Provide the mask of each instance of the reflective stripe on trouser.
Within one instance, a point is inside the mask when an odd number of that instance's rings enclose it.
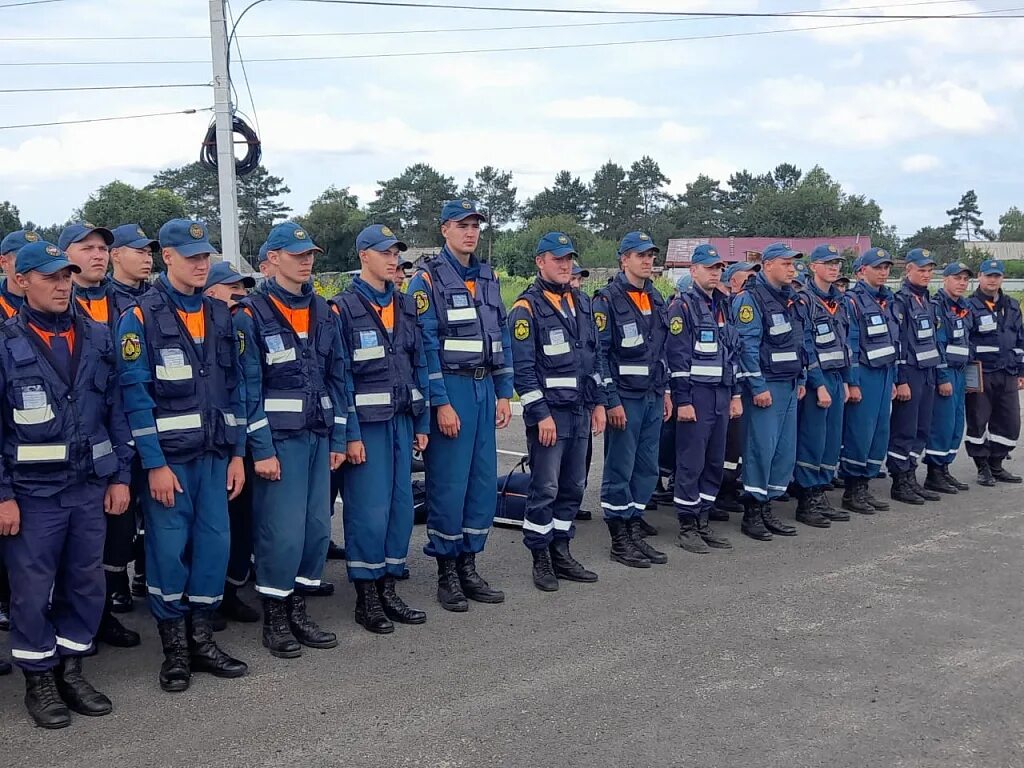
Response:
[[[280,439],[274,438],[274,446],[281,469],[281,479],[273,482],[256,477],[253,490],[253,544],[255,571],[255,589],[262,596],[282,599],[291,594],[297,583],[313,586],[318,585],[321,579],[330,538],[329,491],[329,442],[327,437],[306,431]]]
[[[842,477],[876,477],[885,459],[888,447],[892,389],[895,378],[895,365],[879,368],[869,368],[862,365],[859,369],[859,377],[862,400],[858,403],[849,402],[846,406],[844,416],[843,444],[840,459],[840,468]]]
[[[746,391],[743,396],[743,405],[746,435],[743,468],[743,490],[758,501],[765,501],[779,497],[784,493],[792,477],[795,463],[797,428],[796,408],[797,402],[796,394],[797,386],[795,380],[765,382],[772,397],[772,405],[765,409],[754,405],[750,394]]]
[[[566,436],[559,436],[554,446],[546,447],[539,443],[537,426],[527,426],[526,431],[531,477],[524,515],[523,538],[525,546],[532,550],[545,548],[555,539],[573,539],[575,532],[574,523],[585,489],[589,415],[585,414],[579,417],[587,420],[588,424]]]
[[[641,516],[656,487],[659,473],[658,462],[659,440],[663,418],[663,397],[659,394],[648,394],[637,398],[622,396],[621,403],[626,413],[627,421],[625,430],[606,429],[604,436],[604,463],[601,490],[601,504],[605,519],[628,519]]]
[[[965,369],[948,368],[948,373],[953,389],[952,395],[945,397],[937,393],[934,401],[930,431],[925,453],[924,462],[933,465],[950,465],[954,460],[963,439],[965,424],[965,398],[966,378]]]
[[[21,529],[17,536],[7,537],[4,543],[11,588],[11,621],[10,640],[12,659],[23,670],[31,672],[45,671],[57,665],[61,656],[80,655],[89,650],[98,627],[103,608],[105,589],[102,559],[106,524],[102,506],[107,483],[89,483],[73,486],[48,498],[18,496]]]
[[[742,418],[729,420],[727,430],[723,477],[720,491],[729,488],[734,488],[737,493],[741,492],[742,455],[745,439],[744,422]]]
[[[245,456],[245,472],[246,480],[242,492],[234,499],[228,501],[230,536],[230,546],[226,582],[238,586],[243,586],[250,578],[253,549],[253,524],[252,493],[256,477],[251,456]]]
[[[911,366],[903,366],[903,373],[911,390],[911,399],[905,402],[893,401],[890,425],[890,437],[886,465],[890,474],[908,472],[915,469],[923,456],[931,426],[936,384],[935,368],[922,369]]]
[[[497,469],[495,421],[495,396],[492,376],[477,380],[468,376],[445,374],[444,381],[450,403],[458,415],[461,425],[459,435],[453,440],[442,435],[437,425],[436,411],[432,412],[430,444],[425,454],[427,502],[427,544],[423,551],[430,557],[453,558],[463,552],[479,552],[483,550],[494,518],[497,496]]]
[[[674,488],[675,511],[680,519],[699,516],[702,509],[711,507],[722,483],[732,387],[693,384],[691,391],[692,403],[698,419],[694,422],[679,422],[673,418],[670,423],[674,424],[676,446]]]
[[[843,401],[844,391],[842,377],[838,371],[822,371],[832,402],[828,408],[820,408],[817,403],[817,393],[809,388],[805,396],[798,406],[798,428],[796,462],[793,479],[801,488],[812,488],[829,484],[835,475],[838,463],[842,438],[844,405]]]
[[[414,512],[411,477],[413,426],[412,416],[400,414],[385,422],[361,423],[360,428],[366,454],[366,462],[359,465],[344,464],[343,515],[348,578],[352,581],[378,579],[385,575],[401,576],[404,570],[413,528]]]
[[[194,609],[216,608],[222,597],[229,553],[229,524],[226,487],[228,459],[208,452],[188,462],[169,464],[184,492],[175,494],[173,507],[167,508],[146,494],[142,497],[145,516],[146,573],[150,608],[155,620],[160,621],[185,616]]]
[[[140,500],[142,494],[148,494],[148,472],[142,469],[138,457],[134,457],[131,465],[130,492],[129,505],[124,515],[108,516],[103,557],[103,568],[108,573],[126,573],[128,563],[137,558],[136,536],[141,515]],[[144,572],[144,566],[136,565],[137,572]]]
[[[968,455],[974,458],[1004,459],[1015,446],[1020,434],[1020,408],[1016,377],[1004,371],[984,372],[984,392],[966,394],[966,426],[965,445]]]

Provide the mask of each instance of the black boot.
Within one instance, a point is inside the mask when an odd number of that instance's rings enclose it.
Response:
[[[272,655],[278,658],[295,658],[302,655],[301,645],[292,633],[288,622],[287,607],[285,599],[263,597],[261,601],[263,612],[262,642]]]
[[[738,496],[737,491],[733,484],[729,482],[728,486],[723,486],[720,490],[715,501],[713,509],[711,511],[709,519],[713,521],[724,522],[728,521],[730,513],[743,514],[744,508]]]
[[[870,482],[867,478],[863,479],[862,492],[863,498],[877,511],[887,511],[891,508],[889,503],[873,495],[870,489]]]
[[[468,599],[483,603],[496,604],[504,602],[505,596],[503,592],[493,588],[477,573],[475,561],[475,553],[465,552],[458,556],[456,563],[459,578],[463,592]]]
[[[989,464],[991,471],[991,475],[995,481],[1010,484],[1021,484],[1022,478],[1007,471],[1002,465],[1003,459],[989,458]]]
[[[55,677],[57,687],[61,697],[70,709],[76,713],[88,716],[103,716],[112,712],[112,704],[109,698],[96,690],[84,677],[82,673],[82,658],[78,656],[64,657]]]
[[[299,594],[305,597],[332,597],[335,591],[335,585],[328,581],[322,581],[316,585],[310,585],[296,584],[295,593]]]
[[[850,521],[850,516],[847,511],[833,507],[829,499],[826,491],[832,488],[831,484],[824,486],[819,486],[814,490],[816,491],[813,500],[815,507],[820,514],[831,521]]]
[[[677,545],[687,551],[697,554],[704,554],[710,552],[710,548],[699,533],[698,519],[691,515],[688,515],[679,517],[679,532],[677,536]]]
[[[891,498],[902,503],[919,506],[924,504],[926,501],[915,492],[912,485],[909,480],[909,472],[892,472],[892,479]]]
[[[585,510],[581,509],[577,511],[575,519],[577,521],[591,521],[593,518],[593,513],[589,510]]]
[[[105,605],[96,637],[97,640],[111,646],[125,648],[138,646],[141,642],[140,634],[124,627],[118,619],[111,613],[111,607],[109,600]]]
[[[646,521],[642,515],[637,518],[632,519],[638,522],[635,524],[637,525],[640,537],[652,537],[658,535],[658,529]]]
[[[425,623],[427,617],[425,612],[409,607],[396,592],[396,576],[386,575],[376,582],[381,603],[386,616],[393,621],[404,624],[416,625]]]
[[[946,477],[940,466],[931,464],[927,464],[927,473],[923,488],[932,491],[943,494],[954,494],[958,493],[958,489],[949,482]]]
[[[728,538],[715,532],[709,525],[710,515],[710,510],[706,506],[697,519],[697,527],[698,533],[705,544],[714,549],[728,549],[733,547]]]
[[[238,595],[238,587],[230,583],[226,583],[222,602],[219,611],[226,619],[243,623],[254,623],[260,620],[259,612],[243,601]]]
[[[164,660],[160,668],[159,679],[160,687],[167,692],[179,692],[184,691],[189,687],[191,675],[190,660],[186,635],[185,618],[158,621],[158,630],[161,640],[164,656]]]
[[[906,481],[914,493],[926,501],[941,501],[941,495],[925,488],[921,486],[916,477],[916,469],[911,469],[906,474]]]
[[[327,555],[327,560],[346,560],[346,555],[345,548],[337,544],[332,540],[330,540]]]
[[[375,581],[365,580],[359,580],[353,582],[357,595],[355,610],[355,620],[368,631],[377,634],[389,634],[394,632],[394,625],[385,614],[378,594]]]
[[[10,631],[10,603],[7,601],[0,600],[0,631]]]
[[[941,467],[944,476],[948,484],[960,491],[965,491],[969,490],[969,485],[960,481],[952,475],[948,464]]]
[[[533,560],[532,575],[534,584],[539,590],[547,592],[557,591],[559,587],[558,579],[555,575],[552,565],[550,551],[546,548],[540,549],[532,549],[531,552]]]
[[[605,520],[610,534],[611,541],[610,558],[615,561],[630,567],[641,568],[650,568],[651,562],[636,547],[628,534],[625,520],[621,518],[612,518]]]
[[[126,570],[115,572],[106,571],[105,575],[106,579],[106,590],[107,600],[110,604],[113,613],[125,613],[133,611],[134,603]]]
[[[11,664],[5,660],[0,660],[0,676],[5,676],[11,674],[13,670],[13,668]]]
[[[130,591],[133,597],[141,599],[148,596],[148,587],[147,587],[145,574],[136,572],[132,579]]]
[[[765,541],[771,540],[773,536],[763,523],[761,511],[762,504],[752,498],[744,498],[745,508],[741,526],[742,533],[756,540]]]
[[[816,490],[813,488],[803,488],[801,487],[798,492],[798,503],[795,515],[795,519],[800,522],[811,527],[822,528],[829,528],[832,522],[819,511],[819,507],[816,501]]]
[[[336,647],[338,643],[336,634],[322,629],[309,617],[306,608],[305,597],[293,593],[287,600],[287,608],[289,627],[295,639],[304,646],[319,649],[327,649]]]
[[[765,527],[774,535],[787,536],[797,536],[797,529],[793,526],[786,524],[777,517],[773,510],[771,501],[761,503],[761,517]]]
[[[205,610],[192,612],[191,619],[190,648],[191,652],[191,666],[194,671],[205,672],[219,678],[231,679],[243,676],[248,670],[246,663],[232,657],[219,648],[214,639],[209,612]]]
[[[643,517],[635,517],[626,521],[626,526],[627,534],[631,539],[636,549],[653,564],[666,564],[668,559],[666,554],[655,549],[649,545],[643,537],[642,529]]]
[[[459,579],[455,560],[451,558],[437,558],[438,570],[438,600],[444,609],[453,612],[464,612],[468,610],[468,603]]]
[[[570,551],[568,538],[554,538],[549,548],[553,570],[557,578],[583,583],[593,583],[598,581],[598,575],[587,569],[574,558]]]
[[[978,484],[985,487],[995,487],[996,481],[992,473],[988,458],[976,458],[975,462],[978,470],[977,481]]]
[[[58,729],[70,725],[70,712],[59,694],[53,669],[42,672],[25,672],[26,691],[24,701],[29,714],[38,726],[48,729]]]
[[[842,508],[859,514],[868,515],[876,514],[874,506],[870,504],[866,494],[867,482],[867,478],[850,477],[845,478],[845,489],[841,504]]]

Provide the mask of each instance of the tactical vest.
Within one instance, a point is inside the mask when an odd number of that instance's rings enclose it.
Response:
[[[417,329],[417,315],[415,301],[396,290],[391,298],[394,303],[394,325],[392,333],[388,333],[376,312],[354,287],[350,287],[332,299],[342,319],[342,328],[351,356],[354,408],[360,422],[380,422],[389,420],[397,414],[410,413],[415,416],[422,414],[426,406],[424,394],[416,386],[415,368],[422,344]]]
[[[122,291],[115,288],[112,280],[107,279],[104,285],[104,291],[108,306],[108,313],[106,321],[101,323],[106,326],[112,335],[123,312],[137,305],[137,299]],[[78,301],[77,294],[74,300],[75,309],[85,314],[95,321]]]
[[[332,343],[330,310],[325,300],[317,295],[312,296],[309,308],[308,338],[301,338],[273,304],[268,294],[261,293],[248,296],[240,304],[252,312],[256,339],[245,339],[243,343],[256,343],[262,363],[263,409],[275,438],[284,438],[301,431],[311,431],[319,435],[327,435],[334,423],[334,405],[327,389],[325,373],[332,360]]]
[[[705,297],[700,291],[692,286],[684,295],[689,311],[693,341],[689,380],[694,383],[716,386],[722,385],[731,386],[735,380],[735,376],[731,350],[736,348],[736,329],[724,322],[724,313],[721,320],[715,316]],[[722,313],[726,311],[723,304]]]
[[[899,334],[898,327],[888,306],[884,307],[858,283],[846,293],[847,300],[853,302],[857,309],[857,318],[860,334],[860,350],[858,364],[871,368],[885,368],[897,360],[896,340]]]
[[[551,407],[571,407],[596,402],[600,376],[596,369],[597,335],[590,302],[576,290],[570,292],[576,312],[574,331],[572,320],[564,318],[545,296],[542,287],[535,282],[523,292],[519,298],[528,302],[532,310],[536,339],[535,371],[546,399]]]
[[[617,279],[599,292],[608,298],[610,313],[609,322],[612,338],[612,342],[608,355],[608,363],[612,378],[620,392],[643,394],[653,391],[662,392],[665,388],[667,377],[665,368],[662,362],[667,331],[666,306],[659,292],[652,287],[650,292],[651,312],[649,317],[643,314],[632,300],[628,297],[626,288]]]
[[[23,316],[19,315],[3,323],[0,362],[6,375],[3,454],[16,489],[32,496],[51,496],[72,485],[94,478],[108,478],[117,472],[119,464],[107,427],[110,410],[107,399],[114,375],[114,360],[111,336],[105,326],[79,316],[74,321],[76,370],[73,382],[67,382],[57,372],[31,337],[35,332],[28,328]]]
[[[970,354],[968,343],[968,336],[970,313],[969,307],[964,307],[959,313],[957,305],[944,291],[939,291],[932,298],[932,302],[935,307],[936,315],[942,318],[946,329],[946,342],[945,353],[947,367],[958,369],[964,368],[969,360]]]
[[[767,381],[779,381],[798,378],[803,368],[802,323],[791,302],[786,306],[775,292],[760,282],[756,281],[747,290],[757,303],[760,311],[763,331],[761,344],[759,350],[759,362],[762,375]]]
[[[901,338],[902,360],[908,365],[921,369],[935,368],[942,362],[937,344],[936,333],[936,318],[929,296],[921,300],[904,284],[897,295],[903,300],[896,303],[896,307],[903,306],[906,316],[898,319],[905,330]]]
[[[983,371],[1017,370],[1017,360],[1021,353],[1016,347],[1018,333],[1021,327],[1021,312],[1019,304],[1010,297],[1002,296],[1003,305],[1002,316],[996,311],[990,310],[983,297],[975,293],[968,301],[972,316],[973,326],[970,331],[970,343],[975,355],[975,359],[982,363]]]
[[[463,371],[476,368],[495,370],[505,367],[501,330],[505,327],[506,312],[500,294],[500,286],[489,264],[481,264],[479,274],[475,282],[475,295],[470,293],[464,282],[445,255],[427,260],[424,267],[429,275],[434,305],[437,317],[442,371]]]
[[[832,299],[828,297],[824,299],[809,289],[804,295],[807,314],[818,363],[821,370],[837,370],[850,366],[850,352],[847,344],[848,326],[848,319],[842,296]],[[836,302],[836,311],[831,313],[824,302],[832,300]]]
[[[145,338],[152,378],[155,424],[160,445],[169,462],[184,463],[212,450],[225,455],[236,442],[238,423],[231,406],[231,393],[238,384],[235,365],[236,343],[228,308],[224,303],[203,297],[202,302],[206,331],[201,350],[197,351],[189,333],[181,321],[162,280],[137,301],[142,312]]]

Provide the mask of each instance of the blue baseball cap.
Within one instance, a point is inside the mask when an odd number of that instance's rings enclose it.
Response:
[[[649,235],[638,231],[627,233],[622,239],[618,248],[618,255],[621,256],[629,252],[644,253],[653,249],[657,253],[661,251],[654,243]]]
[[[139,224],[123,224],[112,230],[113,240],[110,247],[114,248],[125,247],[137,249],[154,249],[159,247],[158,241],[148,237],[142,228]]]
[[[17,251],[26,245],[33,242],[37,242],[41,240],[39,234],[33,231],[24,229],[14,231],[5,236],[0,244],[0,254],[5,255]]]
[[[408,248],[407,244],[399,240],[391,229],[384,225],[372,225],[363,229],[356,238],[356,251],[371,250],[382,252],[389,250],[393,246],[397,246],[399,250],[405,252]]]
[[[440,223],[443,224],[449,221],[460,221],[472,216],[474,216],[484,221],[488,220],[486,215],[479,210],[475,201],[464,199],[447,201],[444,205],[440,217]]]
[[[803,257],[802,253],[793,249],[781,242],[777,242],[769,245],[762,252],[762,263],[777,258],[789,258],[794,259]]]
[[[993,274],[1004,275],[1005,271],[1004,265],[1001,260],[991,259],[982,262],[979,269],[979,273],[983,275],[989,275]]]
[[[955,276],[966,272],[969,277],[974,277],[974,272],[965,262],[952,262],[944,267],[942,271],[942,276],[944,277]]]
[[[886,263],[893,264],[893,260],[891,256],[885,249],[876,247],[867,250],[858,257],[854,264],[855,271],[867,266],[875,266]]]
[[[921,267],[932,265],[933,266],[937,264],[929,250],[920,248],[913,248],[906,254],[905,263]]]
[[[692,274],[688,269],[684,274],[677,279],[675,286],[678,293],[682,294],[689,290],[693,281]]]
[[[229,285],[240,283],[247,289],[254,287],[255,283],[255,279],[250,276],[245,276],[241,274],[227,261],[219,261],[211,265],[208,275],[208,279],[204,289],[208,289],[214,285],[225,284]]]
[[[203,254],[219,255],[216,250],[209,241],[208,230],[205,222],[179,218],[170,220],[161,227],[158,235],[159,243],[162,248],[172,248],[185,258],[190,258]]]
[[[737,262],[728,266],[723,275],[723,280],[728,283],[734,275],[740,272],[759,272],[761,269],[761,264],[754,262]]]
[[[585,278],[590,276],[590,272],[586,269],[581,267],[578,263],[574,261],[572,269],[572,276],[579,276]]]
[[[295,222],[285,221],[275,226],[268,235],[266,243],[267,251],[283,250],[294,255],[313,251],[324,252],[311,239],[305,229]]]
[[[550,252],[559,259],[578,255],[574,247],[572,239],[564,233],[560,232],[549,232],[540,239],[536,248],[536,254],[539,255]]]
[[[23,246],[17,253],[14,273],[23,274],[33,271],[48,275],[69,267],[75,273],[80,273],[81,269],[76,265],[70,262],[65,252],[57,246],[45,241],[39,240]]]
[[[852,281],[849,275],[841,275],[836,278],[835,283],[844,283],[848,285]]]
[[[95,232],[101,235],[109,248],[115,239],[112,233],[108,228],[97,227],[87,222],[71,224],[63,229],[59,236],[57,245],[63,252],[69,245],[77,243]]]
[[[809,257],[809,261],[813,263],[819,262],[842,261],[843,257],[839,252],[837,246],[830,244],[820,244],[813,249]]]
[[[795,272],[793,280],[801,285],[806,285],[809,275],[809,270],[807,266],[804,262],[797,262],[794,264]]]
[[[257,260],[258,264],[264,263],[267,259],[267,244],[265,241],[259,248]]]
[[[724,264],[724,261],[716,249],[708,244],[701,244],[694,249],[691,258],[691,264],[706,266],[711,266],[717,264]]]

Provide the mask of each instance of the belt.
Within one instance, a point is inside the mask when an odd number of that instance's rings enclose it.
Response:
[[[487,367],[476,367],[478,368],[457,369],[444,371],[447,373],[460,376],[470,377],[479,381],[491,375],[491,369]]]

